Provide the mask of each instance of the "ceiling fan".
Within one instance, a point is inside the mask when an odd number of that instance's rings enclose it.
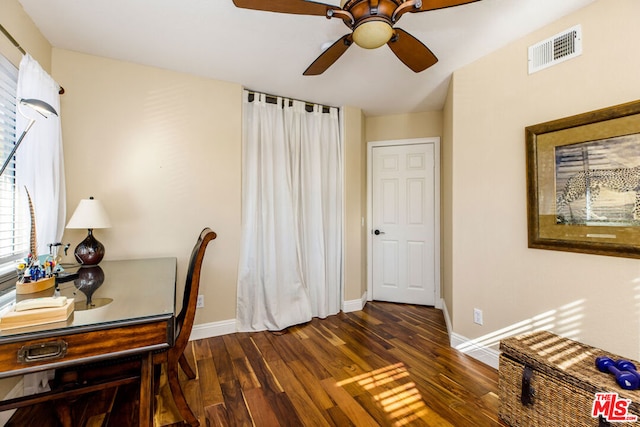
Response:
[[[293,14],[325,16],[329,19],[334,18],[342,19],[351,32],[343,36],[328,48],[305,70],[304,75],[320,75],[339,59],[353,42],[366,49],[373,49],[387,44],[396,56],[408,67],[416,73],[423,71],[436,63],[438,59],[427,46],[407,32],[394,26],[403,14],[410,12],[415,13],[461,5],[474,2],[479,0],[341,0],[341,7],[309,0],[233,0],[236,7],[257,10]]]

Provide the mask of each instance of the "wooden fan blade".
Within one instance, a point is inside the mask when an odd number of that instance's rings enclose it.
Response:
[[[408,67],[412,70],[417,73],[422,71],[437,63],[438,59],[425,45],[412,35],[399,28],[395,28],[395,34],[387,44],[398,58]]]
[[[283,13],[307,15],[313,15],[326,16],[327,10],[331,9],[340,10],[340,8],[336,6],[316,2],[312,2],[304,0],[233,0],[234,5],[239,8]]]
[[[317,75],[321,74],[325,71],[344,54],[351,44],[353,43],[352,34],[349,33],[338,40],[321,54],[305,71],[302,75]]]
[[[450,7],[458,6],[478,1],[480,0],[422,0],[422,6],[417,9],[411,9],[410,12],[421,12],[439,9]]]

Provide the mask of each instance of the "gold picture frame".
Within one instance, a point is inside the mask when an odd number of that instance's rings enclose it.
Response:
[[[534,248],[634,258],[640,258],[640,100],[531,126],[525,127],[527,175],[528,247]]]

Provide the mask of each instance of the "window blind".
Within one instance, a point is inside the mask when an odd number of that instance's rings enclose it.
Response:
[[[29,245],[30,220],[24,199],[26,199],[26,193],[16,188],[15,175],[16,161],[12,161],[0,178],[0,279],[7,274],[14,274],[13,261],[26,255]],[[4,162],[16,142],[16,97],[18,73],[18,69],[4,57],[0,54],[0,164]]]

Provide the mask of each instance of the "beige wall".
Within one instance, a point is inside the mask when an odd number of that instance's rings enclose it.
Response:
[[[436,111],[431,112],[426,112],[380,116],[367,117],[365,124],[365,138],[367,142],[428,137],[434,137],[442,135],[442,112]]]
[[[181,292],[186,272],[187,259],[201,229],[208,225],[219,235],[209,247],[203,268],[200,293],[205,296],[205,308],[197,311],[196,324],[235,318],[236,282],[240,235],[241,175],[241,87],[237,85],[58,49],[53,50],[53,77],[67,89],[61,100],[67,191],[67,219],[81,199],[93,196],[102,201],[114,225],[110,229],[96,230],[94,234],[106,247],[106,259],[174,256],[178,258],[178,275]],[[80,230],[66,230],[63,241],[76,245],[87,232]]]
[[[453,164],[453,148],[452,144],[453,136],[453,102],[451,101],[452,93],[455,83],[455,77],[453,77],[448,88],[447,101],[443,110],[443,126],[441,142],[441,245],[441,294],[447,314],[450,318],[454,315],[452,286],[453,276],[453,249],[451,243],[453,213],[452,208]]]
[[[45,70],[51,71],[51,46],[31,20],[17,0],[2,0],[0,3],[0,24],[7,30],[23,49],[36,59]],[[18,66],[23,54],[12,44],[4,34],[0,33],[0,53],[9,59],[14,65]]]
[[[366,217],[366,153],[366,145],[364,141],[364,117],[360,109],[346,106],[343,110],[344,128],[344,138],[345,198],[345,280],[344,301],[360,300],[366,292],[366,230],[363,221]]]
[[[546,326],[559,333],[631,358],[640,359],[640,264],[639,260],[534,249],[527,249],[524,127],[531,125],[630,101],[640,99],[640,57],[634,42],[640,38],[640,29],[633,18],[640,15],[640,3],[636,0],[619,0],[615,2],[601,0],[455,72],[447,108],[447,134],[453,149],[446,157],[451,175],[447,184],[453,194],[448,209],[452,224],[446,230],[445,240],[451,240],[449,251],[451,266],[445,294],[451,300],[454,332],[484,344],[495,344],[501,335]],[[527,46],[581,23],[583,31],[583,55],[532,75],[527,74]],[[474,307],[484,310],[484,326],[474,325],[472,313]]]

